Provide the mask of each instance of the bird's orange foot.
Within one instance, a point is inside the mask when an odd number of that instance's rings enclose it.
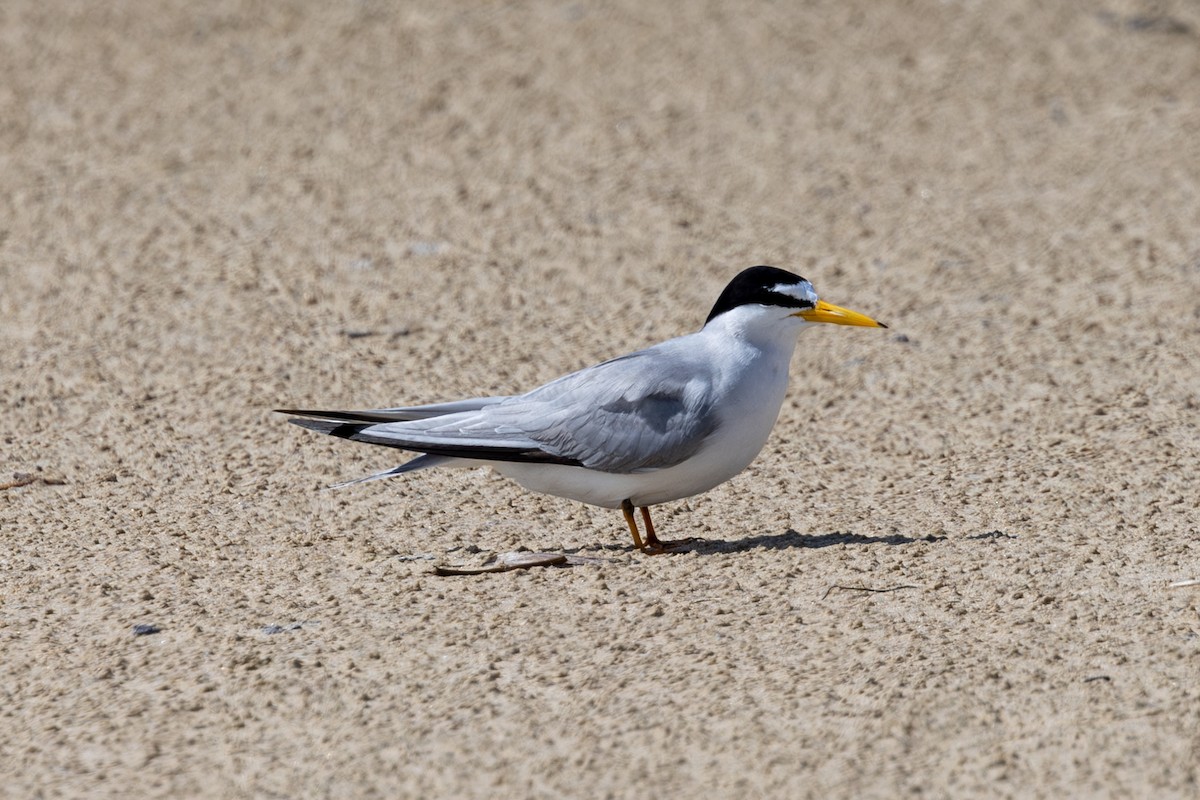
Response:
[[[654,555],[672,552],[699,540],[694,537],[689,537],[685,539],[664,541],[657,538],[648,507],[639,507],[646,531],[644,541],[639,532],[634,515],[634,506],[631,500],[625,499],[620,506],[632,536],[635,549],[649,555]]]
[[[640,548],[643,553],[650,555],[664,554],[678,551],[678,550],[696,542],[701,541],[696,537],[686,537],[688,538],[673,540],[658,540],[657,538],[647,541],[644,546]]]

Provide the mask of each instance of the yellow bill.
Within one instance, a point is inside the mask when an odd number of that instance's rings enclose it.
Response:
[[[815,308],[798,311],[794,315],[802,318],[808,322],[837,324],[854,326],[887,328],[888,326],[860,313],[819,300]]]

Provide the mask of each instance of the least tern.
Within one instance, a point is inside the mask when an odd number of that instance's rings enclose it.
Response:
[[[622,511],[636,547],[647,552],[662,552],[674,544],[657,539],[648,507],[703,493],[732,478],[748,466],[764,446],[780,413],[798,334],[812,322],[882,328],[886,326],[862,314],[821,301],[809,280],[774,266],[755,266],[741,272],[723,289],[701,330],[574,372],[521,395],[477,398],[437,404],[357,411],[279,409],[301,427],[346,439],[423,453],[405,464],[348,483],[384,478],[433,467],[488,466],[532,491]],[[643,540],[633,514],[639,508],[646,531]]]

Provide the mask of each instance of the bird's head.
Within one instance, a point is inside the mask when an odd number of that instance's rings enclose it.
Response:
[[[788,271],[770,266],[754,266],[743,271],[733,278],[720,295],[706,321],[706,325],[726,314],[752,314],[763,322],[826,323],[855,326],[887,328],[887,326],[860,313],[822,301],[809,281]]]

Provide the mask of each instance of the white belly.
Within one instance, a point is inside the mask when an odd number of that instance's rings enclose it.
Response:
[[[718,429],[699,452],[676,466],[636,473],[609,473],[568,466],[505,462],[490,462],[498,472],[532,491],[567,498],[602,507],[617,508],[628,498],[635,506],[649,506],[703,493],[732,478],[746,468],[763,448],[777,419],[787,385],[787,364],[785,360],[779,369],[758,369],[752,381],[743,381],[727,390],[725,405],[728,411]]]

